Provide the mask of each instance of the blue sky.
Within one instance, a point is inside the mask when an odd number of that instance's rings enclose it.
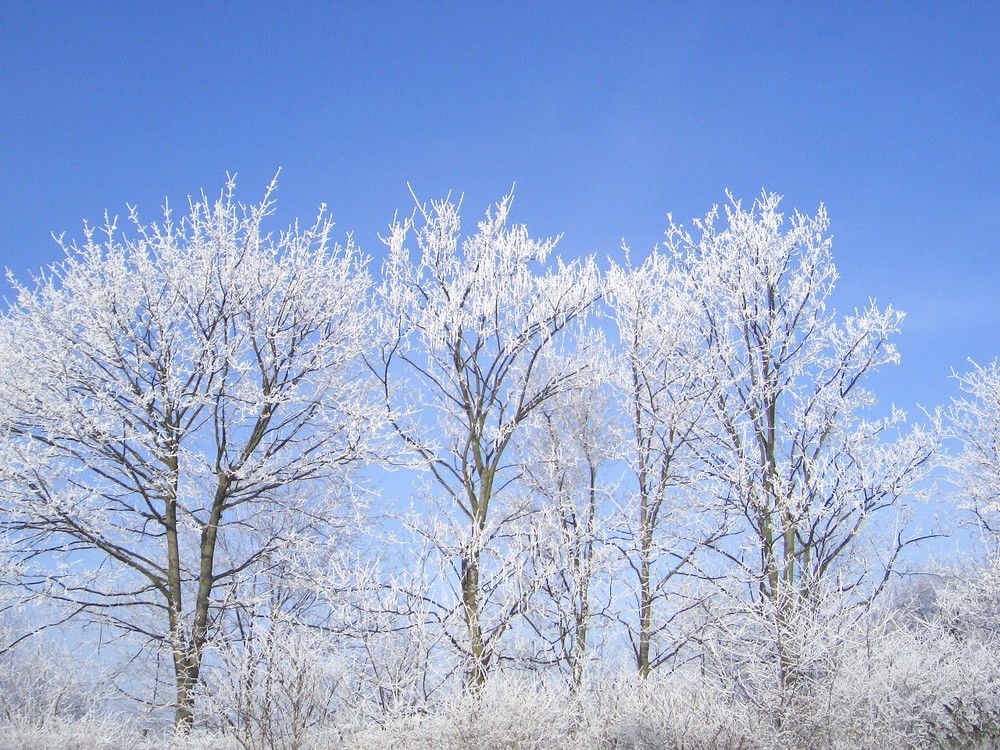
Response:
[[[539,235],[562,233],[561,254],[615,254],[623,236],[638,253],[660,240],[668,211],[685,222],[723,200],[726,187],[750,201],[763,187],[786,195],[785,206],[813,212],[820,201],[829,205],[840,283],[835,303],[843,313],[874,298],[907,311],[900,367],[878,376],[878,396],[906,407],[944,403],[954,392],[949,369],[1000,355],[1000,4],[986,3],[288,3],[56,3],[10,0],[0,5],[0,264],[21,275],[60,258],[50,232],[80,238],[83,218],[97,223],[105,210],[124,215],[126,201],[154,220],[166,195],[179,208],[190,192],[219,190],[227,172],[238,172],[241,198],[254,201],[280,166],[278,226],[296,215],[309,220],[320,202],[329,204],[340,233],[352,232],[368,253],[381,253],[376,233],[410,203],[407,180],[423,199],[464,192],[467,226],[516,182],[515,218]]]

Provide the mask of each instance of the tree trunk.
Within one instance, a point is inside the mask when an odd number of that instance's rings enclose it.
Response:
[[[479,602],[480,554],[477,547],[472,547],[461,561],[461,583],[463,607],[470,638],[470,664],[466,679],[467,686],[473,693],[478,693],[486,683],[485,645],[479,615]]]
[[[642,499],[641,522],[641,553],[639,579],[639,638],[637,656],[637,665],[640,678],[646,678],[650,674],[651,625],[652,621],[653,595],[651,581],[650,563],[652,540],[652,531],[648,526],[646,499],[645,494]]]
[[[194,663],[189,652],[181,654],[175,653],[175,660],[176,702],[174,724],[175,732],[179,734],[188,734],[193,726],[194,716],[194,706],[199,670],[198,665]]]

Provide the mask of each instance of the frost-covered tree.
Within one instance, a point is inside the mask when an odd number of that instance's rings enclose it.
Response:
[[[246,576],[330,539],[331,525],[353,493],[346,471],[362,457],[372,410],[366,405],[361,355],[370,338],[369,312],[363,304],[370,283],[357,248],[331,243],[331,222],[322,210],[312,227],[268,235],[261,227],[272,206],[273,183],[261,203],[247,207],[236,202],[232,180],[216,201],[202,195],[179,222],[166,210],[163,222],[144,226],[132,209],[133,236],[125,238],[110,221],[101,232],[86,228],[84,244],[63,244],[65,258],[28,284],[13,281],[18,297],[0,322],[0,500],[5,522],[36,572],[26,583],[103,620],[166,647],[173,663],[176,726],[190,727],[203,654],[212,632]]]
[[[700,602],[703,572],[699,570],[699,553],[725,533],[724,512],[717,503],[705,501],[711,492],[699,457],[713,440],[714,415],[711,406],[724,376],[713,368],[708,350],[703,347],[697,322],[702,311],[696,290],[691,289],[670,256],[655,249],[639,266],[633,266],[626,247],[626,266],[612,265],[606,277],[607,302],[618,340],[614,382],[617,404],[626,426],[621,452],[631,474],[618,543],[627,566],[635,576],[634,606],[622,613],[640,676],[647,677],[651,670],[675,657],[686,641],[680,625]]]
[[[970,371],[958,377],[959,385],[964,395],[954,400],[948,412],[948,435],[960,442],[960,453],[951,460],[952,478],[964,495],[963,501],[967,503],[991,538],[995,538],[1000,530],[1000,365],[995,361],[985,366],[972,362]]]
[[[529,634],[536,643],[537,659],[544,664],[554,664],[564,673],[575,690],[581,689],[587,664],[597,659],[601,642],[599,618],[609,618],[613,599],[610,592],[614,563],[609,535],[616,512],[612,502],[615,486],[607,475],[610,463],[618,457],[620,441],[612,402],[604,387],[605,375],[593,378],[589,385],[572,392],[537,411],[521,454],[525,488],[535,505],[526,552],[538,590],[526,615]],[[594,373],[604,369],[595,362]]]
[[[585,361],[565,356],[557,368],[552,361],[574,351],[573,332],[598,296],[598,274],[591,259],[569,263],[550,259],[555,242],[533,239],[525,227],[506,224],[512,200],[508,195],[480,222],[474,235],[461,237],[459,206],[445,199],[420,208],[415,217],[393,223],[386,241],[389,250],[379,297],[380,313],[388,342],[371,364],[383,384],[387,406],[398,437],[431,478],[429,494],[439,502],[433,525],[421,533],[437,541],[449,568],[465,636],[451,638],[467,663],[467,683],[475,689],[483,684],[504,635],[525,604],[524,580],[510,569],[493,571],[483,565],[490,554],[502,554],[504,536],[527,511],[520,497],[505,490],[520,477],[513,447],[529,417],[561,394],[577,387]],[[414,234],[418,250],[413,258],[406,241]]]
[[[731,586],[725,587],[742,634],[752,638],[755,627],[767,634],[761,642],[773,655],[777,685],[792,688],[803,660],[800,635],[814,629],[813,616],[846,603],[867,601],[882,588],[902,548],[910,539],[903,534],[904,502],[930,467],[937,445],[937,430],[916,428],[896,437],[905,416],[893,407],[888,416],[866,420],[863,414],[877,403],[864,380],[881,367],[899,361],[891,339],[898,330],[903,313],[874,305],[839,320],[827,306],[836,280],[825,208],[812,217],[796,213],[788,221],[779,210],[780,196],[764,193],[748,210],[731,198],[721,227],[717,209],[695,223],[696,237],[671,224],[666,237],[682,289],[694,299],[704,361],[721,387],[708,400],[716,440],[701,456],[715,492],[729,519],[731,536],[707,546],[729,565]],[[872,544],[878,517],[888,537]]]

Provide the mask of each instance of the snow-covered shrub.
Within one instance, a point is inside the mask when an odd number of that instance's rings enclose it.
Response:
[[[246,640],[220,644],[217,648],[218,663],[207,675],[202,708],[203,713],[219,723],[222,734],[244,750],[311,750],[311,734],[316,727],[333,725],[338,718],[335,713],[338,688],[342,675],[322,637],[295,623],[277,619],[258,629]]]
[[[0,723],[0,746],[7,750],[154,750],[143,742],[142,736],[129,721],[117,715],[92,715],[76,718],[58,716],[41,723],[28,716],[18,716]]]

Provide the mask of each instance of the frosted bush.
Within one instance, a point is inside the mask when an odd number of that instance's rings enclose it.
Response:
[[[7,750],[151,750],[143,742],[141,735],[131,723],[119,716],[108,715],[73,718],[58,717],[40,724],[31,717],[17,717],[0,724],[0,746]]]

